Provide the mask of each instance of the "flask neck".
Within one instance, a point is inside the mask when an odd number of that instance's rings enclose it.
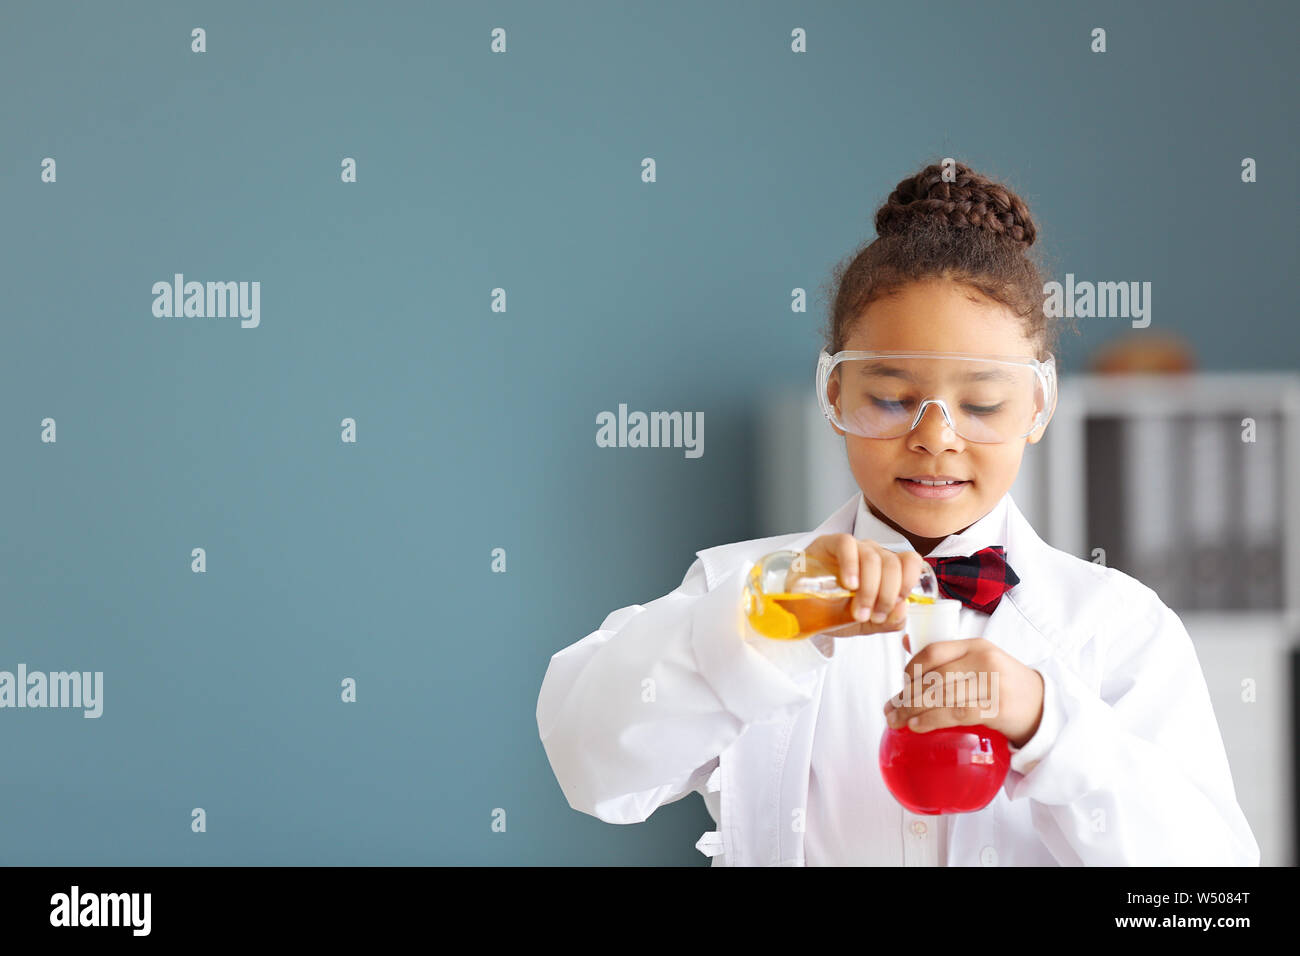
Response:
[[[958,639],[961,602],[953,599],[939,599],[931,603],[907,603],[907,630],[910,652],[914,655],[935,641],[951,640]]]

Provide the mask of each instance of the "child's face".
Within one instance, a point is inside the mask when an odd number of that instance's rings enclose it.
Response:
[[[947,535],[964,530],[992,509],[1015,481],[1026,443],[1038,442],[1046,425],[1038,427],[1029,437],[1001,443],[968,442],[948,429],[940,409],[931,405],[914,431],[894,440],[866,438],[835,430],[846,437],[847,456],[853,474],[874,514],[902,534],[924,556]],[[1036,357],[1034,344],[1024,337],[1020,320],[1008,308],[988,299],[975,290],[948,280],[929,280],[910,283],[895,294],[870,303],[843,346],[844,350],[918,350]],[[943,475],[967,480],[958,493],[948,498],[923,498],[912,492],[902,478],[917,475]]]

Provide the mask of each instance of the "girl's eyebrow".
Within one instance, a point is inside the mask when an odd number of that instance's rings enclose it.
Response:
[[[864,363],[859,370],[860,374],[864,376],[895,377],[911,381],[915,380],[914,376],[906,370],[896,366],[891,366],[880,363]],[[998,381],[1010,383],[1016,383],[1015,377],[1003,369],[986,369],[969,373],[962,379],[966,381]]]
[[[900,368],[879,363],[864,363],[858,367],[862,376],[896,377],[908,380],[915,380],[911,374]]]

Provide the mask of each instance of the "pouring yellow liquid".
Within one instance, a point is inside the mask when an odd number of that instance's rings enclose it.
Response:
[[[859,623],[853,618],[851,605],[855,592],[841,588],[813,593],[793,592],[786,590],[770,593],[765,592],[761,586],[763,563],[759,562],[751,569],[745,595],[745,613],[754,630],[766,637],[781,640],[799,640],[828,629]],[[911,603],[934,604],[934,598],[917,593],[911,593],[905,598]]]

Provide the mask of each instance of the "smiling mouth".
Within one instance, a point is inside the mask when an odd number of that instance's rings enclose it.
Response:
[[[916,479],[901,477],[895,479],[905,491],[914,497],[928,499],[947,499],[952,498],[962,493],[969,480],[955,479]]]

